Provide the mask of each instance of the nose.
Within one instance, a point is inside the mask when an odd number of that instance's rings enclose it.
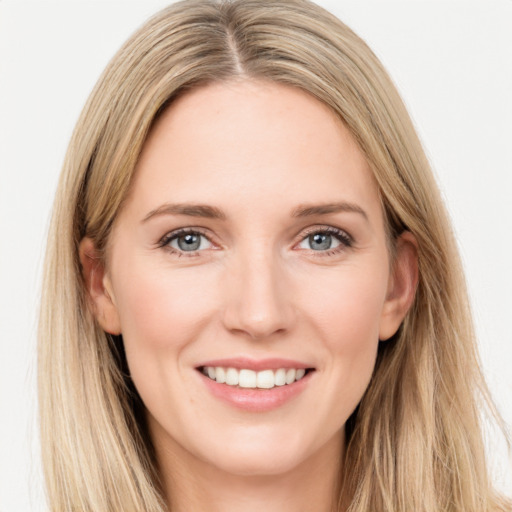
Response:
[[[241,333],[254,340],[263,340],[278,334],[282,334],[290,330],[295,322],[295,310],[293,306],[293,297],[282,261],[269,250],[256,252],[248,250],[238,256],[235,265],[228,270],[224,281],[225,299],[223,317],[224,326],[231,332]]]

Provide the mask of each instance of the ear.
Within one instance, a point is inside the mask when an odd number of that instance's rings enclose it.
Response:
[[[121,333],[120,321],[115,303],[110,276],[106,273],[103,259],[96,248],[92,239],[86,237],[81,240],[79,247],[79,255],[87,293],[87,297],[92,307],[94,315],[101,327],[108,333],[116,335]]]
[[[386,300],[383,307],[379,332],[379,339],[383,341],[388,339],[396,333],[413,302],[415,296],[418,280],[418,264],[417,241],[412,233],[406,231],[397,238],[396,244],[395,255],[389,280]]]

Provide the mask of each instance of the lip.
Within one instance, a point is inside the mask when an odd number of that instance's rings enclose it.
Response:
[[[218,359],[204,362],[196,368],[198,376],[202,381],[209,393],[221,401],[235,408],[250,412],[266,412],[279,408],[300,395],[309,385],[315,371],[307,372],[303,378],[288,385],[274,387],[270,389],[254,389],[242,388],[219,383],[205,375],[200,371],[203,366],[213,366],[230,367],[238,369],[247,369],[258,371],[269,369],[276,370],[280,368],[314,369],[314,366],[287,359],[279,359],[275,358],[259,360],[255,360],[243,358]]]

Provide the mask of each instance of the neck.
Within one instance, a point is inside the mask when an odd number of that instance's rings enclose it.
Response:
[[[331,512],[337,510],[338,488],[342,450],[342,437],[341,433],[306,460],[287,472],[269,475],[242,475],[230,473],[187,454],[181,453],[183,449],[176,445],[167,446],[161,451],[157,445],[158,460],[168,505],[171,512],[233,512],[243,510],[247,512],[296,512],[300,511]]]

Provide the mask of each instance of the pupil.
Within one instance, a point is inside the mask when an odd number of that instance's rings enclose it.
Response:
[[[311,246],[313,250],[322,250],[329,249],[331,245],[331,235],[318,233],[309,237]]]
[[[188,234],[178,238],[178,245],[182,250],[186,251],[190,251],[197,250],[200,245],[200,236],[193,234]]]

